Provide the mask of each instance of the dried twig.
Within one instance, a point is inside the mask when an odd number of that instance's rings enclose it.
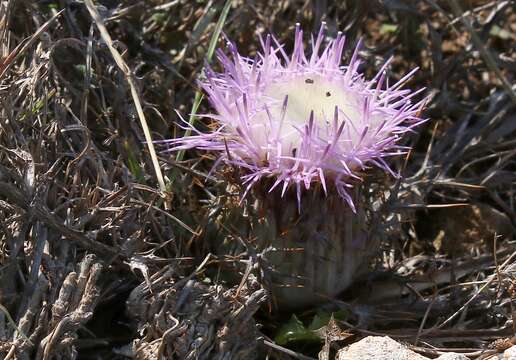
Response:
[[[64,237],[76,242],[79,245],[88,250],[98,253],[102,256],[111,257],[117,254],[117,251],[111,247],[99,242],[90,239],[80,232],[71,229],[63,225],[63,221],[52,215],[44,205],[40,204],[31,204],[29,200],[24,197],[20,190],[19,190],[12,185],[0,181],[0,194],[10,200],[14,204],[22,208],[45,224],[61,233]]]
[[[460,6],[457,0],[448,0],[448,4],[449,3],[456,17],[459,17],[461,21],[464,25],[468,31],[475,46],[480,52],[486,64],[492,72],[493,71],[500,81],[501,81],[502,85],[512,100],[512,101],[516,106],[516,93],[509,82],[507,80],[498,67],[492,55],[487,48],[486,48],[474,29],[473,28],[467,16],[463,16],[463,11]]]
[[[145,137],[159,186],[163,195],[166,193],[166,187],[157,156],[148,124],[144,114],[136,84],[134,80],[134,74],[115,47],[114,47],[112,38],[106,28],[102,19],[95,6],[91,0],[85,0],[85,3],[90,14],[100,32],[101,36],[107,45],[119,69],[123,72],[130,87],[133,101],[137,111],[138,115]]]

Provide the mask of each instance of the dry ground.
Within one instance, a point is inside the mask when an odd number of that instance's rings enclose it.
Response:
[[[411,1],[243,0],[225,1],[156,0],[98,1],[56,0],[7,0],[0,3],[0,359],[121,359],[130,354],[149,359],[159,353],[169,358],[216,358],[213,354],[231,353],[233,358],[315,358],[325,344],[325,354],[370,334],[387,334],[429,357],[452,350],[483,359],[509,346],[515,330],[516,266],[515,220],[516,162],[515,69],[516,15],[512,1]],[[389,56],[395,56],[389,75],[394,79],[418,65],[421,69],[408,86],[426,87],[431,99],[424,115],[431,121],[408,141],[414,150],[397,164],[405,177],[399,188],[411,197],[411,205],[404,209],[403,233],[384,247],[372,275],[331,304],[297,313],[270,313],[263,290],[246,276],[238,288],[244,272],[235,271],[237,279],[223,281],[219,271],[246,261],[245,254],[235,258],[211,255],[213,237],[230,236],[231,229],[216,231],[217,201],[226,190],[219,176],[207,176],[214,157],[192,151],[181,157],[153,153],[145,139],[158,140],[182,135],[175,109],[187,118],[200,99],[196,81],[213,52],[210,44],[223,46],[223,35],[217,37],[218,28],[238,45],[241,53],[254,54],[258,45],[256,32],[272,32],[290,47],[295,23],[300,22],[307,33],[318,30],[321,20],[326,21],[330,36],[342,29],[349,39],[346,49],[348,57],[359,36],[365,40],[363,68],[370,77]],[[206,324],[216,324],[213,331],[191,325],[200,312]],[[171,304],[182,311],[177,321],[162,309]],[[200,300],[183,305],[182,295]],[[197,112],[210,111],[204,99]],[[190,353],[194,336],[202,340]],[[188,329],[191,339],[176,335]],[[215,349],[211,356],[203,355],[210,345]],[[172,287],[179,298],[168,299]]]

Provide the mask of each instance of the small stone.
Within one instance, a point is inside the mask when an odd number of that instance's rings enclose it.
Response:
[[[418,354],[401,344],[386,336],[382,337],[378,336],[369,336],[339,351],[337,357],[338,360],[417,360],[429,360],[428,358]]]
[[[516,360],[516,345],[513,346],[506,350],[505,351],[502,359],[505,360]]]
[[[436,359],[437,360],[469,360],[469,358],[463,354],[450,352],[451,353],[447,353],[443,354]]]

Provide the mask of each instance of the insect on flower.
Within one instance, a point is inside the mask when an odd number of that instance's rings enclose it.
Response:
[[[219,73],[207,66],[202,84],[216,113],[205,115],[215,121],[216,130],[204,134],[189,124],[184,127],[193,130],[193,135],[170,140],[171,151],[194,148],[218,152],[220,161],[242,168],[242,180],[247,192],[261,179],[271,179],[269,192],[280,186],[282,196],[289,187],[295,187],[298,205],[303,189],[309,190],[313,183],[320,183],[325,193],[332,187],[355,210],[349,191],[355,181],[360,181],[360,174],[373,164],[395,175],[385,160],[389,156],[403,154],[406,149],[397,144],[402,135],[425,121],[418,116],[426,100],[413,103],[412,99],[424,89],[413,91],[401,88],[417,69],[410,72],[393,85],[387,84],[386,71],[391,59],[386,62],[372,80],[367,80],[358,71],[360,63],[359,54],[361,42],[357,45],[348,65],[340,65],[346,38],[340,33],[324,47],[324,23],[316,37],[312,38],[310,55],[306,55],[303,45],[303,32],[297,23],[293,52],[289,55],[283,46],[271,35],[261,38],[262,52],[252,59],[239,54],[234,44],[228,42],[229,56],[218,49],[217,57],[224,70]]]

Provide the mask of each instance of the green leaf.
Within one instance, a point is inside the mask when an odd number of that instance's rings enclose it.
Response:
[[[314,331],[319,329],[328,324],[330,320],[332,313],[320,311],[313,317],[312,321],[308,327],[309,330]]]
[[[490,31],[490,35],[495,36],[503,40],[506,40],[511,38],[512,36],[511,32],[496,25],[493,25],[493,26]]]
[[[130,171],[134,176],[136,180],[140,183],[145,184],[145,180],[144,173],[139,163],[128,142],[124,142],[124,144],[123,145],[127,153],[127,166]]]
[[[398,27],[397,25],[393,24],[382,24],[381,28],[380,29],[380,34],[382,34],[393,33],[397,31]]]
[[[159,25],[163,25],[166,20],[168,16],[168,13],[166,12],[158,12],[154,14],[153,14],[150,19],[155,22]]]
[[[280,345],[284,345],[292,341],[320,341],[320,338],[311,330],[305,327],[303,323],[298,319],[296,315],[292,315],[291,319],[285,324],[280,328],[275,338],[275,342]]]
[[[220,16],[218,20],[211,38],[206,56],[207,62],[210,63],[214,53],[220,35],[227,18],[230,9],[232,4],[232,0],[226,0],[225,4],[223,8]],[[194,125],[196,118],[196,114],[203,97],[203,95],[200,91],[196,91],[195,97],[189,119],[189,125]],[[184,150],[180,150],[176,157],[176,161],[180,162],[183,159],[185,152]],[[190,135],[191,131],[189,128],[184,135],[185,137]]]

